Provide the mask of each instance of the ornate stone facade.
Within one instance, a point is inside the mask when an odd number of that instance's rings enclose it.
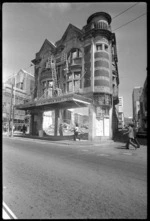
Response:
[[[48,99],[55,95],[52,91],[56,89],[55,86],[51,68],[50,60],[53,55],[56,72],[57,87],[61,90],[61,95],[65,96],[70,93],[78,94],[91,99],[92,101],[90,107],[89,115],[91,126],[91,131],[89,131],[89,139],[91,140],[104,137],[112,138],[112,122],[114,122],[112,111],[118,102],[118,91],[119,79],[117,63],[118,62],[117,55],[115,34],[111,32],[111,16],[104,12],[97,12],[89,17],[86,24],[81,30],[70,23],[68,27],[60,40],[53,44],[46,39],[34,60],[32,60],[35,66],[35,88],[34,99],[38,100],[44,97]],[[99,115],[96,113],[101,111],[103,113],[99,119]],[[104,127],[102,129],[95,129],[100,127]]]

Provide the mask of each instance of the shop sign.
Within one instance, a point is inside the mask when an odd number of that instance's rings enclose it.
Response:
[[[60,97],[55,98],[48,99],[41,101],[37,101],[37,106],[46,104],[57,103],[59,102],[70,101],[70,98]]]

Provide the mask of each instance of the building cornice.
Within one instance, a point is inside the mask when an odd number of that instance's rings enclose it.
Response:
[[[112,38],[112,34],[109,30],[101,29],[92,29],[92,30],[85,32],[82,36],[83,39],[85,40],[85,39],[94,37],[94,38],[100,35],[102,35],[108,38],[108,40],[111,40]]]

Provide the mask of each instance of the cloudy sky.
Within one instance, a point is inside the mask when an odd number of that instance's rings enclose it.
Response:
[[[7,80],[7,77],[17,72],[22,68],[29,72],[33,73],[33,67],[29,67],[31,63],[31,60],[35,58],[35,54],[39,51],[45,39],[47,39],[53,43],[57,42],[61,38],[69,24],[70,23],[81,29],[86,23],[89,16],[93,13],[101,11],[109,13],[112,18],[112,31],[116,33],[117,48],[118,56],[118,65],[120,81],[119,88],[119,96],[123,96],[125,117],[132,116],[132,92],[134,87],[143,85],[147,75],[147,14],[147,4],[143,2],[120,2],[112,2],[110,3],[107,2],[103,3],[4,3],[2,6],[2,41],[3,73],[3,81]],[[122,12],[126,10],[123,14]]]

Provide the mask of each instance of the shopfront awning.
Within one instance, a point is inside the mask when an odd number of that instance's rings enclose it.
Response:
[[[51,98],[47,98],[35,101],[31,101],[25,104],[16,105],[15,108],[19,110],[41,110],[45,111],[59,109],[67,109],[76,108],[85,107],[92,103],[92,99],[90,98],[84,97],[84,96],[72,93],[73,94],[67,94],[56,97]]]

